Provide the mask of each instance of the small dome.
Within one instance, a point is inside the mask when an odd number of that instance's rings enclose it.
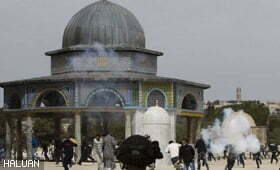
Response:
[[[74,15],[68,24],[65,30],[63,40],[63,48],[71,47],[76,46],[92,46],[96,44],[100,44],[106,47],[126,47],[145,48],[145,37],[144,32],[142,27],[136,18],[131,12],[124,8],[118,5],[113,3],[106,0],[100,0],[84,8]]]
[[[155,107],[151,107],[145,112],[144,117],[144,124],[169,124],[171,123],[171,119],[169,113],[164,109],[160,107],[156,106]]]

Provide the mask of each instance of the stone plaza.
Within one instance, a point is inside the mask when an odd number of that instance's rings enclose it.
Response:
[[[232,169],[235,170],[245,170],[243,169],[250,170],[279,170],[279,163],[278,165],[274,164],[269,164],[271,163],[267,160],[264,160],[263,163],[259,169],[256,166],[255,161],[251,160],[246,160],[246,166],[247,167],[243,168],[240,166],[234,165],[236,166]],[[225,160],[221,160],[216,162],[209,162],[210,170],[224,170],[225,168],[226,162]],[[86,163],[82,166],[78,166],[78,165],[72,167],[71,170],[81,170],[79,169],[88,170],[93,170],[97,169],[96,165],[91,163]],[[63,167],[60,165],[55,165],[54,163],[50,163],[50,162],[45,164],[46,170],[61,170]],[[174,170],[176,169],[171,166],[164,166],[166,167],[157,168],[155,169],[162,170]],[[118,164],[118,168],[115,170],[121,170]],[[207,169],[204,167],[203,166],[201,170]]]

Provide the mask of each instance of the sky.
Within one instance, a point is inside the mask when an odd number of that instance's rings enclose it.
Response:
[[[235,99],[235,88],[242,87],[242,99],[247,100],[259,100],[280,101],[280,18],[280,0],[274,0],[151,0],[111,0],[130,10],[139,20],[145,31],[147,48],[164,52],[164,56],[160,57],[158,61],[158,75],[177,78],[208,84],[212,87],[205,91],[205,100],[228,100]],[[97,0],[1,0],[0,11],[0,81],[2,82],[50,75],[50,57],[44,56],[44,52],[61,48],[64,29],[71,17],[82,8]],[[0,107],[3,102],[3,90],[0,89]]]

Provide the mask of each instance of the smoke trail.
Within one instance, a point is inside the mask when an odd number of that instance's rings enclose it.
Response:
[[[201,133],[203,138],[208,145],[210,145],[210,151],[217,155],[222,155],[227,145],[231,145],[234,147],[234,151],[238,154],[244,152],[250,152],[257,153],[260,149],[260,143],[256,136],[250,133],[251,127],[249,122],[246,118],[243,111],[235,112],[231,109],[224,109],[224,113],[223,122],[222,122],[217,119],[212,126],[210,126],[206,129],[202,129]]]
[[[115,57],[119,55],[118,54],[114,52],[114,50],[110,48],[106,48],[105,46],[99,43],[94,43],[91,47],[83,52],[83,53],[76,56],[71,57],[69,63],[70,61],[70,66],[74,68],[74,70],[83,71],[88,71],[87,69],[91,70],[92,72],[93,66],[94,68],[97,64],[98,57],[105,56],[109,58]],[[76,46],[74,47],[78,47],[80,46]],[[104,63],[107,64],[109,63]]]

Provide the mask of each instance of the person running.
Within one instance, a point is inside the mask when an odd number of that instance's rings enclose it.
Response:
[[[254,153],[253,155],[257,165],[257,168],[260,168],[261,163],[262,165],[261,156],[261,152],[256,152],[258,153]]]
[[[265,150],[266,150],[265,145],[261,145],[260,148],[261,156],[265,159],[267,159],[267,156]]]
[[[114,137],[109,134],[105,135],[103,136],[105,136],[103,140],[104,144],[103,158],[104,162],[104,167],[109,170],[112,170],[116,168],[115,161],[115,154],[114,156],[115,147],[117,144],[117,142]]]
[[[223,159],[227,159],[228,150],[228,146],[226,146],[223,152]]]
[[[166,149],[165,152],[170,154],[172,164],[175,165],[179,160],[179,150],[181,146],[182,145],[175,142],[171,141],[170,140],[169,144]],[[179,170],[179,168],[176,168],[176,170]]]
[[[232,145],[228,145],[227,148],[227,154],[228,152],[227,157],[227,164],[225,168],[225,170],[232,170],[232,169],[234,166],[237,156],[235,152],[234,153],[234,149]]]
[[[97,163],[98,170],[101,170],[103,167],[103,163],[102,165],[103,161],[103,140],[100,135],[98,135],[94,138],[93,143],[93,156]]]
[[[278,161],[278,158],[276,158],[280,155],[279,154],[277,146],[278,145],[272,144],[270,146],[271,153],[272,152],[271,159],[271,163],[272,165],[274,159],[275,160],[277,165]]]
[[[152,150],[154,153],[153,154],[155,157],[153,164],[153,169],[157,168],[156,167],[156,159],[162,159],[163,157],[163,155],[160,150],[159,143],[158,141],[152,141],[152,148],[153,146]]]
[[[194,163],[195,150],[194,150],[192,146],[188,145],[187,140],[183,140],[182,143],[182,145],[179,150],[179,160],[184,163],[185,167],[186,170],[190,170],[188,169],[191,168],[191,170],[195,170]]]
[[[49,153],[48,146],[48,145],[45,141],[42,145],[42,153],[44,156],[46,161],[49,161],[50,160],[48,156],[48,151]]]
[[[85,140],[84,142],[83,140],[83,143],[81,147],[81,157],[78,163],[80,165],[82,165],[82,162],[84,162],[88,160],[89,158],[91,161],[95,161],[94,160],[91,155],[92,149],[92,147],[87,143],[89,142]]]
[[[208,161],[212,161],[212,158],[215,162],[216,160],[216,159],[214,155],[211,151],[211,146],[210,142],[211,144],[210,140],[208,143],[210,144],[207,145],[208,157]]]
[[[32,137],[32,159],[34,160],[35,159],[39,159],[37,151],[40,144],[39,143],[39,139],[36,137]]]
[[[209,167],[207,162],[206,157],[207,148],[205,143],[203,139],[200,139],[196,142],[195,147],[197,151],[198,155],[197,161],[198,167],[197,169],[200,170],[201,166],[201,160],[202,162],[202,166],[206,166],[207,170],[209,170]]]
[[[245,164],[244,157],[245,153],[243,152],[242,154],[241,152],[238,156],[238,161],[237,162],[239,163],[237,163],[239,167],[239,164],[242,164],[243,168],[245,168]]]
[[[212,159],[215,161],[216,161],[216,159],[214,155],[211,151],[208,151],[208,161],[210,161],[211,163]]]
[[[63,155],[64,153],[63,164],[64,170],[69,170],[69,166],[71,166],[73,157],[74,155],[74,147],[77,147],[77,143],[73,138],[69,138],[65,140],[62,145],[63,147]]]
[[[63,144],[62,140],[60,138],[56,138],[54,142],[54,159],[56,163],[56,164],[60,164],[59,163],[63,158],[62,156]]]
[[[160,148],[156,148],[155,149],[156,145],[152,144],[153,143],[143,136],[137,135],[133,135],[125,140],[121,145],[120,143],[119,149],[117,155],[117,159],[121,162],[126,165],[127,169],[128,170],[145,170],[147,166],[153,163],[156,158],[157,160],[157,155],[162,155],[161,151],[160,153]]]
[[[154,170],[155,168],[155,162],[151,163],[150,165],[148,165],[147,169],[150,170]],[[150,135],[147,134],[143,136],[149,141],[152,142]]]

